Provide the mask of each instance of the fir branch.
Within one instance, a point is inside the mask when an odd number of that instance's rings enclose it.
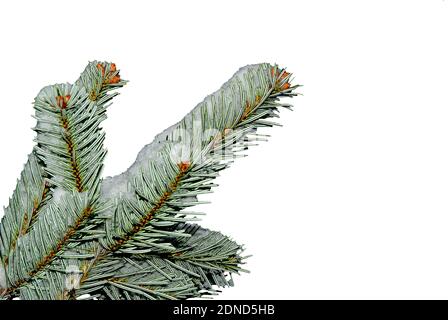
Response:
[[[102,146],[104,139],[104,133],[99,126],[106,117],[106,106],[118,93],[108,94],[108,92],[122,86],[126,83],[119,76],[115,64],[101,63],[94,61],[87,66],[80,78],[74,85],[64,84],[49,86],[41,90],[34,103],[38,123],[35,129],[38,134],[36,138],[37,145],[36,151],[45,164],[45,169],[50,176],[52,184],[66,190],[74,190],[81,192],[88,190],[99,179],[106,151]]]
[[[5,213],[0,228],[0,256],[4,266],[8,264],[9,255],[14,251],[19,237],[24,235],[30,230],[43,206],[52,197],[52,186],[44,169],[45,163],[36,157],[36,149],[29,156],[8,207],[4,209]],[[88,64],[88,65],[75,84],[86,91],[90,97],[94,96],[96,101],[102,99],[96,103],[104,111],[107,102],[114,98],[106,93],[124,85],[126,81],[121,80],[115,64],[104,63],[95,61]],[[83,190],[78,164],[75,158],[74,146],[69,130],[67,115],[61,111],[61,124],[65,131],[66,142],[73,174],[75,178],[75,184],[78,191]],[[39,115],[39,110],[36,115],[38,122],[35,128],[39,140],[41,134],[51,132],[52,121],[46,116]],[[62,110],[68,107],[71,94],[57,94],[55,98],[55,103]],[[66,88],[72,85],[65,85]],[[55,138],[51,137],[50,142]],[[77,119],[78,124],[81,119]]]
[[[35,103],[37,124],[35,128],[37,133],[35,150],[42,160],[43,164],[30,171],[44,175],[43,169],[49,176],[48,181],[57,187],[53,190],[58,194],[55,204],[59,205],[60,198],[64,196],[64,190],[75,190],[72,201],[77,201],[83,194],[76,194],[85,190],[91,190],[89,196],[91,203],[96,201],[98,190],[99,176],[105,152],[102,148],[104,136],[99,127],[100,122],[105,119],[105,112],[107,105],[116,94],[107,94],[108,92],[124,85],[125,81],[121,80],[114,64],[102,63],[95,61],[89,64],[74,85],[67,84],[50,86],[43,89],[36,98]],[[38,232],[47,231],[45,223],[51,221],[55,223],[59,222],[58,227],[67,228],[60,230],[59,237],[54,235],[44,241],[42,237],[30,236],[22,240],[29,246],[42,246],[43,251],[35,251],[33,257],[28,257],[27,263],[32,263],[27,269],[20,260],[26,251],[16,253],[11,249],[7,255],[20,261],[12,267],[4,263],[8,275],[9,287],[3,294],[8,295],[14,294],[22,286],[27,284],[63,253],[69,243],[77,233],[78,229],[94,216],[94,211],[90,205],[84,207],[75,221],[67,221],[65,225],[58,218],[54,208],[48,208],[45,221],[37,227]],[[38,205],[32,212],[29,224],[36,222],[37,210],[42,206]],[[44,197],[49,191],[49,185],[46,179],[42,193]],[[29,227],[25,227],[20,230],[28,231]],[[8,228],[7,224],[2,223],[2,227]],[[34,158],[34,153],[30,156],[31,162]],[[27,234],[23,231],[21,237]],[[47,252],[43,248],[50,248]]]
[[[21,232],[25,220],[33,224],[17,241],[16,249],[8,253],[8,265],[0,259],[0,298],[10,298],[19,294],[22,299],[75,299],[80,298],[111,299],[182,299],[216,293],[215,287],[232,285],[231,274],[240,272],[244,257],[240,255],[242,247],[220,233],[210,231],[188,223],[196,220],[195,213],[183,209],[201,203],[197,196],[212,192],[214,178],[245,150],[266,137],[257,133],[257,129],[277,125],[268,118],[278,117],[278,108],[292,108],[287,104],[279,102],[280,97],[296,95],[293,91],[297,87],[290,84],[291,75],[283,69],[267,64],[254,65],[243,68],[218,91],[208,97],[188,114],[184,119],[157,137],[152,145],[145,147],[129,170],[121,175],[101,181],[100,177],[105,151],[102,145],[105,136],[99,125],[105,118],[105,106],[117,93],[106,94],[124,84],[114,64],[91,62],[74,85],[64,84],[45,87],[34,102],[38,121],[35,151],[42,163],[40,169],[50,183],[52,197],[37,216],[31,211],[32,219],[21,217],[12,226]],[[9,233],[11,228],[2,222],[2,227]]]
[[[9,203],[8,207],[4,209],[4,215],[0,227],[0,250],[2,263],[6,266],[8,265],[9,255],[15,250],[19,237],[25,235],[29,230],[34,222],[42,207],[49,197],[49,188],[45,178],[45,174],[39,161],[33,152],[28,156],[28,160],[25,165]]]
[[[7,294],[12,294],[18,289],[27,284],[41,272],[51,265],[54,259],[59,256],[67,250],[76,246],[75,239],[82,241],[82,230],[86,225],[86,221],[94,215],[101,211],[98,201],[90,193],[68,193],[60,197],[57,202],[51,202],[44,210],[30,232],[24,236],[20,238],[21,243],[10,257],[10,262],[6,269],[8,276],[9,284]]]
[[[292,90],[298,87],[289,85],[291,75],[284,70],[280,70],[275,66],[262,64],[243,68],[217,92],[208,97],[165,135],[165,140],[158,138],[161,144],[153,154],[146,155],[146,159],[140,159],[123,175],[104,182],[103,196],[110,197],[108,184],[127,183],[125,188],[116,188],[126,192],[106,229],[106,237],[100,241],[112,252],[118,251],[125,253],[141,253],[144,246],[144,251],[173,250],[171,245],[163,242],[165,237],[157,235],[158,230],[173,226],[184,218],[180,210],[199,203],[196,195],[209,192],[212,186],[211,181],[218,173],[229,165],[228,159],[232,160],[238,156],[238,152],[251,145],[250,137],[256,137],[256,128],[275,125],[264,119],[277,116],[275,111],[283,105],[276,102],[281,95],[293,95]],[[207,137],[207,132],[213,133]]]
[[[207,98],[179,123],[156,139],[154,152],[142,151],[134,165],[125,173],[120,176],[104,181],[103,197],[110,198],[117,195],[110,193],[108,185],[125,192],[110,219],[106,221],[106,236],[99,240],[107,250],[101,258],[112,256],[114,252],[133,255],[148,254],[157,257],[168,252],[176,262],[167,261],[191,276],[192,271],[187,268],[207,266],[210,261],[199,260],[186,262],[179,258],[181,254],[174,244],[185,236],[184,232],[175,229],[177,225],[186,221],[182,209],[199,203],[197,195],[209,192],[214,185],[210,182],[217,176],[218,172],[228,167],[228,158],[233,159],[240,149],[245,149],[249,146],[257,128],[275,125],[263,119],[276,116],[275,111],[280,107],[290,107],[276,102],[281,95],[295,95],[291,92],[297,87],[289,84],[290,74],[266,64],[246,67],[238,73],[215,94]],[[201,134],[199,140],[194,134],[207,132],[209,128],[215,128],[213,135],[204,138]],[[202,119],[199,128],[195,128],[195,119]],[[181,141],[181,154],[177,153],[179,136]],[[184,152],[184,146],[188,151]],[[120,183],[126,186],[120,187]]]

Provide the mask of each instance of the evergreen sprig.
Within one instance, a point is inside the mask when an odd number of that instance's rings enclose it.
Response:
[[[125,85],[114,63],[92,61],[74,84],[59,84],[46,87],[35,98],[36,144],[23,170],[0,226],[0,297],[7,300],[16,297],[23,299],[181,299],[217,294],[217,288],[233,285],[231,274],[243,271],[243,247],[220,233],[205,229],[193,223],[201,213],[186,211],[188,207],[200,204],[199,195],[209,193],[217,186],[213,180],[249,147],[269,137],[258,133],[258,129],[278,125],[270,119],[278,117],[277,110],[292,107],[280,101],[281,97],[295,96],[295,86],[290,86],[291,74],[275,65],[265,64],[252,65],[240,69],[220,90],[209,96],[178,123],[164,131],[140,152],[135,163],[125,173],[101,180],[101,172],[106,152],[103,145],[105,135],[100,124],[106,117],[106,108],[117,94],[114,90]]]

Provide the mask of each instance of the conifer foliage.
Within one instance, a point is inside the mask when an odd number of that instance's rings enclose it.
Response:
[[[218,294],[220,287],[233,285],[232,274],[244,271],[243,247],[221,233],[202,228],[195,223],[201,213],[187,209],[203,202],[201,194],[210,193],[216,185],[213,180],[249,147],[269,137],[260,133],[257,129],[278,125],[271,119],[277,117],[280,108],[292,109],[290,105],[279,100],[283,97],[292,97],[298,85],[291,85],[291,74],[276,65],[264,64],[250,65],[240,69],[220,90],[207,97],[179,122],[158,135],[152,143],[144,147],[128,170],[119,175],[102,179],[101,174],[106,153],[103,143],[105,136],[101,124],[117,90],[126,84],[114,63],[94,61],[89,63],[74,84],[58,84],[44,87],[34,100],[36,143],[24,167],[0,224],[0,299],[151,299],[183,299]]]

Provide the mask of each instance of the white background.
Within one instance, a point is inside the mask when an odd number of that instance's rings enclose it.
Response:
[[[117,62],[123,78],[131,80],[109,111],[106,123],[108,156],[104,174],[113,175],[126,169],[134,160],[138,151],[160,131],[177,121],[208,94],[216,90],[241,66],[261,62],[278,63],[294,74],[304,96],[294,97],[295,112],[282,112],[282,127],[271,130],[271,141],[249,151],[249,157],[239,161],[219,178],[217,193],[200,198],[213,202],[201,208],[208,213],[201,224],[229,235],[247,247],[247,254],[253,254],[246,266],[252,273],[236,277],[236,287],[224,290],[220,298],[287,299],[448,298],[448,45],[448,1],[205,1],[79,1],[5,1],[0,4],[0,123],[1,165],[0,202],[5,206],[32,145],[34,135],[31,102],[41,87],[48,84],[75,80],[88,61],[96,59]]]

